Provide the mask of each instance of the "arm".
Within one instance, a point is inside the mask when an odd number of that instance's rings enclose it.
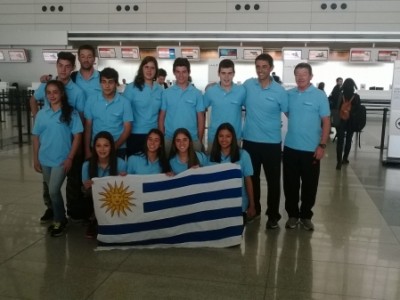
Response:
[[[42,173],[41,165],[39,161],[38,154],[40,145],[39,138],[37,135],[33,135],[33,141],[32,139],[33,147],[33,158],[34,168],[36,172]]]
[[[165,124],[164,126],[165,122],[166,112],[167,111],[161,110],[159,114],[158,123],[159,130],[164,134],[165,134]]]
[[[198,136],[199,140],[202,144],[203,141],[203,139],[205,128],[205,112],[197,112],[197,118]]]
[[[251,176],[246,176],[245,179],[245,185],[246,191],[248,196],[249,204],[247,211],[247,216],[250,217],[254,216],[256,214],[255,207],[254,198],[253,187],[252,183]]]
[[[91,152],[90,148],[92,131],[92,121],[87,119],[85,120],[84,133],[84,143],[85,159],[87,159],[91,157]]]
[[[120,148],[121,145],[126,141],[129,136],[130,135],[132,126],[131,127],[131,122],[124,122],[123,127],[124,127],[123,131],[118,139],[118,140],[115,141],[115,145],[116,149]]]
[[[73,140],[71,149],[66,159],[63,164],[65,173],[67,173],[71,168],[73,160],[81,144],[82,137],[82,133],[77,133],[73,135]]]
[[[329,137],[331,123],[330,118],[329,116],[322,118],[322,135],[320,140],[320,144],[326,144]],[[323,158],[325,151],[326,150],[319,146],[318,146],[314,154],[315,159],[319,160]]]
[[[31,96],[30,101],[30,107],[33,118],[35,119],[37,113],[39,109],[39,106],[34,96]]]

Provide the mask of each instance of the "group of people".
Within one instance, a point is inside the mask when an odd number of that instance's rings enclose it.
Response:
[[[272,56],[261,53],[255,60],[257,78],[250,78],[241,85],[234,84],[235,66],[231,60],[225,59],[220,62],[218,70],[220,81],[207,89],[204,94],[190,83],[190,62],[185,58],[176,58],[172,69],[177,83],[166,89],[156,82],[158,71],[157,59],[149,55],[142,60],[133,82],[128,84],[122,94],[117,93],[118,73],[114,68],[104,68],[100,73],[94,69],[95,49],[89,45],[82,45],[77,52],[81,67],[79,71],[72,72],[75,66],[75,56],[65,51],[58,54],[57,66],[58,80],[44,81],[31,98],[32,112],[35,118],[33,131],[34,141],[34,166],[36,171],[43,173],[44,200],[47,208],[40,221],[44,223],[52,221],[49,230],[52,237],[64,234],[68,216],[73,219],[90,219],[87,236],[94,237],[96,224],[90,192],[92,178],[112,175],[164,173],[172,176],[188,169],[218,163],[232,162],[240,165],[243,177],[243,199],[242,204],[244,221],[250,221],[260,216],[262,210],[261,206],[260,175],[262,166],[267,180],[267,229],[277,228],[280,217],[281,165],[283,161],[283,184],[285,196],[285,208],[289,218],[285,226],[291,229],[301,223],[306,230],[313,230],[312,215],[317,191],[320,167],[320,161],[323,157],[330,130],[330,111],[326,95],[311,84],[313,75],[311,66],[306,63],[299,63],[294,70],[297,87],[287,91],[270,75],[274,67]],[[288,115],[288,129],[282,154],[281,113]],[[206,110],[210,113],[207,152],[204,146],[205,120]],[[66,212],[61,193],[61,186],[67,175]],[[38,112],[38,101],[44,101],[44,107]],[[245,111],[244,125],[242,115],[243,107]]]

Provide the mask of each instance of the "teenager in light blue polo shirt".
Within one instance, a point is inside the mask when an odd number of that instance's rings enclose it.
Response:
[[[232,60],[228,59],[224,59],[219,63],[218,72],[220,82],[207,89],[204,95],[204,103],[206,108],[211,108],[211,112],[210,123],[208,127],[208,154],[210,150],[217,130],[219,125],[226,122],[231,124],[234,128],[237,137],[240,141],[242,134],[242,109],[246,96],[246,92],[245,87],[234,84],[232,80],[235,74],[234,64]]]
[[[171,168],[165,151],[165,147],[164,136],[160,130],[156,128],[150,130],[146,137],[146,141],[143,152],[130,156],[128,160],[128,169],[127,167],[128,174],[144,174],[142,175],[152,174],[167,173],[171,172]]]
[[[251,177],[253,174],[253,168],[249,154],[244,150],[240,149],[235,132],[234,127],[229,123],[222,123],[217,129],[216,133],[210,154],[209,160],[211,165],[218,163],[232,163],[239,164],[241,168],[243,180],[242,187],[242,209],[244,221],[245,222],[247,218],[251,218],[256,214],[254,202],[252,182]]]
[[[114,140],[111,134],[105,131],[101,131],[94,137],[92,155],[90,159],[83,164],[82,171],[82,181],[84,187],[91,199],[90,204],[90,210],[89,223],[86,230],[86,238],[95,238],[97,235],[97,221],[94,212],[93,201],[91,192],[92,184],[92,179],[96,177],[101,177],[122,175],[126,175],[126,162],[121,158],[117,157]]]
[[[173,142],[171,148],[170,154],[170,158],[169,162],[173,173],[178,174],[190,168],[202,167],[208,165],[208,158],[204,153],[194,150],[193,141],[188,130],[184,128],[178,128],[175,132],[173,136]]]
[[[85,107],[85,154],[88,159],[91,155],[91,142],[96,134],[101,131],[107,131],[111,133],[114,139],[118,156],[125,159],[126,149],[126,140],[131,133],[132,112],[129,100],[118,93],[116,91],[118,80],[118,72],[111,68],[106,68],[101,71],[100,75],[102,88],[102,94],[93,95],[88,100]]]
[[[190,62],[185,58],[177,58],[174,62],[173,67],[173,71],[176,78],[176,84],[164,91],[162,97],[162,103],[159,121],[159,128],[165,135],[167,153],[171,147],[171,141],[176,129],[181,128],[186,128],[190,133],[194,142],[195,151],[201,151],[205,125],[204,105],[202,93],[189,82],[190,68]]]
[[[158,119],[161,106],[161,97],[163,89],[155,80],[157,76],[158,64],[156,59],[151,56],[147,56],[142,61],[137,72],[134,82],[126,86],[123,95],[125,97],[130,101],[133,114],[133,121],[131,134],[127,141],[127,156],[143,151],[143,148],[146,142],[146,136],[151,129],[158,127]]]
[[[65,209],[61,191],[61,187],[68,172],[71,169],[73,160],[79,148],[81,142],[83,127],[79,114],[69,105],[63,83],[59,81],[49,81],[46,86],[46,95],[51,105],[41,110],[37,115],[32,132],[33,138],[34,167],[36,171],[43,174],[43,178],[48,187],[51,202],[47,209],[52,211],[53,219],[53,224],[49,229],[52,236],[59,236],[63,234],[66,223]]]
[[[329,102],[324,92],[311,85],[311,80],[313,76],[311,66],[306,63],[301,63],[296,66],[294,71],[297,87],[288,91],[289,100],[288,123],[288,131],[285,140],[285,144],[283,156],[283,176],[285,199],[286,197],[285,208],[289,217],[286,226],[289,229],[297,227],[299,219],[301,223],[306,230],[314,230],[314,225],[311,220],[313,214],[312,209],[315,203],[320,170],[320,160],[324,157],[325,153],[326,144],[328,140],[330,131],[330,117]]]
[[[255,65],[258,78],[248,79],[244,84],[246,91],[246,98],[245,103],[246,113],[243,132],[243,147],[250,155],[254,170],[254,174],[252,178],[254,190],[254,198],[257,217],[261,212],[260,194],[260,178],[261,166],[263,167],[267,183],[267,206],[266,215],[269,217],[265,228],[270,229],[278,228],[278,222],[281,217],[279,210],[280,198],[281,152],[281,127],[282,123],[281,118],[282,113],[288,112],[288,103],[286,91],[276,82],[275,82],[270,74],[273,69],[273,58],[268,54],[260,54],[255,60]]]

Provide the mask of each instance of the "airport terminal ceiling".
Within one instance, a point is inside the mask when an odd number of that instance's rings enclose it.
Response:
[[[69,45],[75,48],[82,44],[89,43],[96,45],[108,45],[127,46],[133,45],[143,49],[153,49],[160,45],[181,46],[198,46],[203,49],[215,49],[221,46],[260,46],[268,50],[280,50],[284,47],[327,47],[331,50],[346,51],[352,48],[399,48],[400,44],[400,32],[392,32],[388,33],[380,32],[344,32],[340,33],[330,32],[88,32],[74,31],[68,33],[68,39]]]

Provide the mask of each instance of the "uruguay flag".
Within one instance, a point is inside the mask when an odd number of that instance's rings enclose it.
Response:
[[[98,223],[98,238],[99,246],[110,248],[121,248],[138,247],[142,248],[169,247],[228,247],[240,244],[242,239],[243,222],[241,205],[242,199],[242,174],[239,165],[228,163],[188,170],[173,177],[169,177],[163,174],[153,175],[141,175],[113,176],[93,179],[93,192],[94,208]]]

